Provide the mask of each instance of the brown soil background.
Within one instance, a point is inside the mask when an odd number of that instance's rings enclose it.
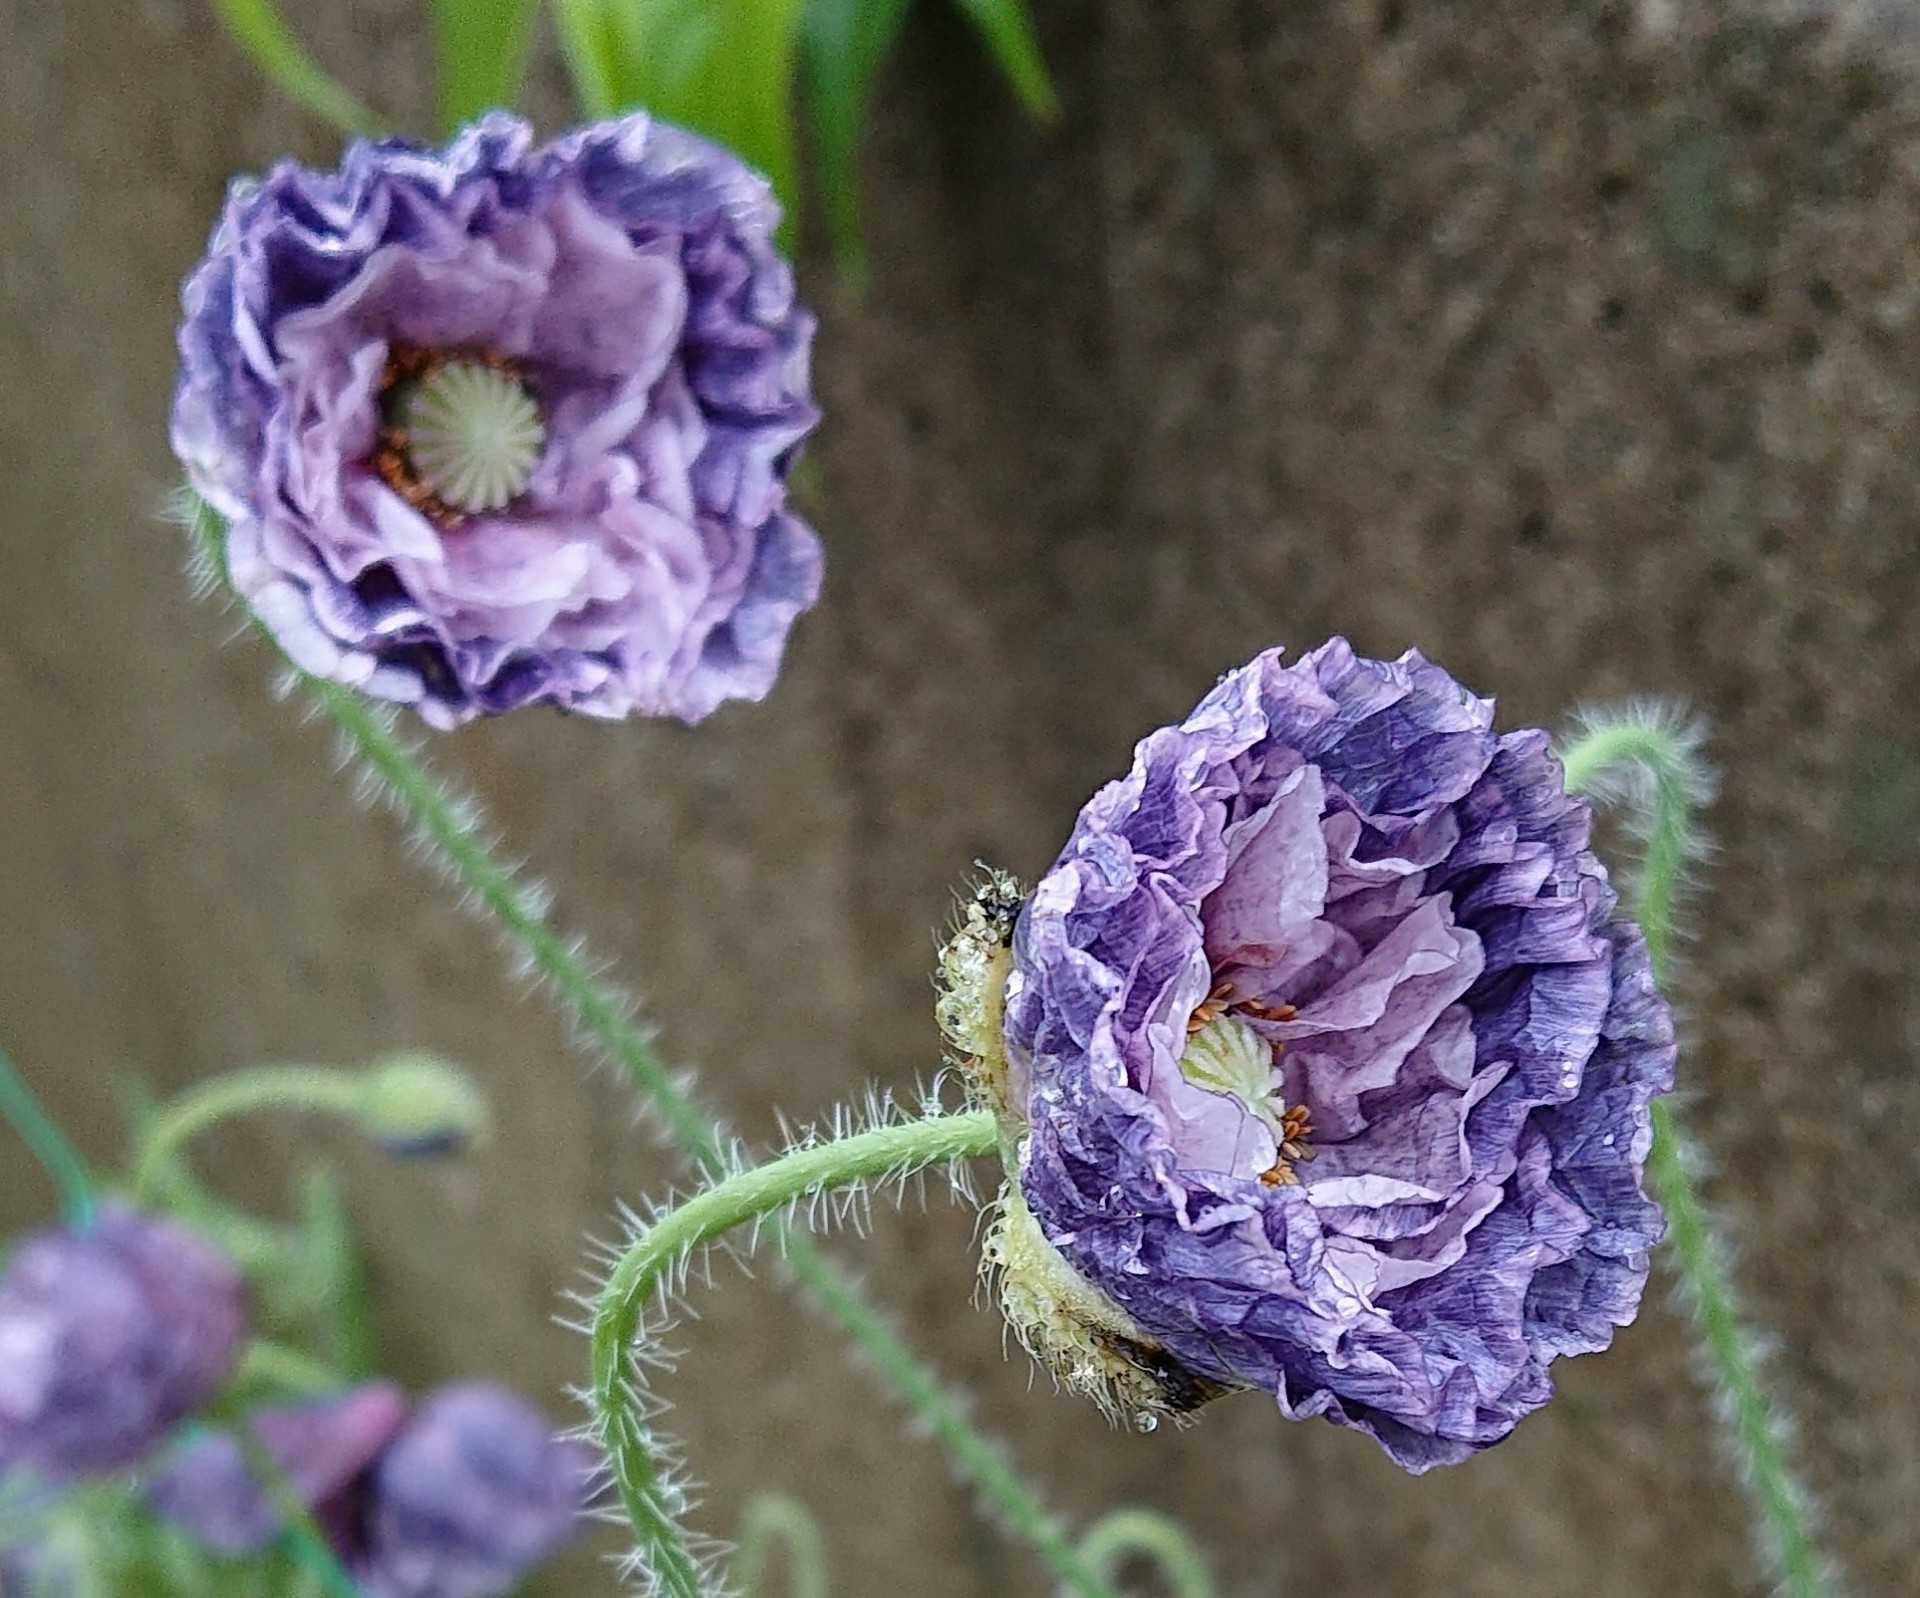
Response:
[[[980,856],[1034,874],[1134,741],[1259,647],[1344,632],[1373,654],[1418,644],[1501,703],[1505,724],[1559,723],[1575,703],[1640,694],[1684,697],[1710,718],[1723,784],[1689,972],[1684,1076],[1753,1313],[1769,1327],[1830,1542],[1859,1593],[1910,1592],[1920,1485],[1920,1166],[1920,937],[1920,386],[1920,67],[1906,7],[1414,0],[1047,0],[1044,28],[1068,113],[1050,133],[1026,125],[956,20],[925,4],[885,85],[867,179],[874,284],[857,306],[812,262],[825,423],[814,455],[831,578],[774,697],[689,730],[520,715],[433,744],[557,891],[559,911],[644,991],[664,1044],[754,1140],[874,1082],[904,1087],[937,1063],[926,974],[951,885]],[[0,438],[6,548],[0,583],[0,1026],[91,1154],[115,1152],[122,1073],[166,1086],[263,1058],[349,1060],[410,1043],[467,1061],[493,1094],[502,1135],[464,1165],[395,1168],[312,1126],[249,1126],[217,1139],[207,1165],[231,1190],[271,1202],[302,1161],[342,1165],[373,1257],[390,1361],[411,1379],[498,1372],[556,1403],[585,1346],[548,1320],[610,1208],[675,1180],[606,1075],[587,1081],[550,1015],[509,988],[488,931],[452,907],[388,822],[348,804],[326,734],[271,697],[265,652],[183,591],[179,539],[159,524],[174,296],[230,173],[335,142],[261,84],[193,0],[51,4],[0,4]],[[1194,1431],[1137,1438],[1039,1387],[972,1302],[971,1216],[936,1204],[837,1245],[1076,1522],[1123,1502],[1176,1511],[1207,1541],[1229,1594],[1757,1595],[1766,1590],[1664,1280],[1611,1354],[1564,1365],[1560,1398],[1489,1456],[1415,1482],[1354,1435],[1279,1421],[1257,1396],[1223,1402]],[[674,1395],[720,1531],[754,1485],[794,1492],[825,1518],[841,1593],[1040,1594],[1045,1582],[848,1360],[840,1339],[765,1272],[708,1296]],[[296,8],[317,52],[378,105],[424,123],[426,54],[409,0]],[[45,1214],[40,1177],[11,1146],[0,1157],[0,1225]],[[613,1591],[585,1556],[540,1592]],[[565,101],[550,59],[538,100],[552,126]]]

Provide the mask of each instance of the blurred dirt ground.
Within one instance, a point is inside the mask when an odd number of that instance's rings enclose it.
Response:
[[[665,1045],[755,1139],[875,1081],[904,1087],[937,1063],[926,972],[951,885],[978,856],[1037,873],[1134,741],[1259,647],[1345,632],[1370,653],[1419,645],[1501,703],[1504,723],[1560,722],[1575,703],[1642,694],[1683,697],[1710,718],[1723,785],[1689,973],[1684,1074],[1754,1313],[1770,1327],[1830,1543],[1859,1593],[1910,1592],[1919,1494],[1920,1133],[1920,716],[1920,71],[1911,12],[1897,6],[1391,0],[1053,0],[1040,7],[1067,114],[1054,131],[1028,127],[943,7],[918,7],[869,152],[872,292],[854,306],[812,262],[825,423],[814,455],[831,576],[775,697],[692,731],[521,716],[434,742],[557,891],[559,908],[646,993]],[[219,1179],[269,1201],[310,1158],[344,1166],[375,1262],[387,1350],[410,1378],[497,1371],[555,1400],[585,1347],[549,1321],[612,1206],[675,1181],[605,1074],[585,1083],[556,1022],[507,988],[489,932],[451,908],[387,822],[345,803],[326,735],[270,696],[264,652],[183,592],[179,541],[153,515],[172,478],[164,437],[174,296],[231,172],[335,144],[259,82],[194,0],[0,4],[0,462],[8,488],[0,601],[0,1030],[95,1155],[114,1152],[122,1074],[166,1085],[257,1059],[354,1059],[400,1044],[448,1051],[488,1083],[503,1131],[460,1168],[392,1167],[306,1125],[237,1129],[208,1152]],[[1664,1290],[1610,1355],[1563,1365],[1562,1397],[1490,1455],[1414,1482],[1357,1436],[1279,1421],[1257,1396],[1223,1402],[1193,1431],[1136,1438],[1037,1387],[972,1297],[971,1217],[941,1205],[891,1216],[843,1251],[1076,1521],[1123,1502],[1176,1511],[1205,1539],[1231,1594],[1760,1595],[1742,1510]],[[756,1484],[796,1493],[824,1516],[843,1593],[1039,1594],[1044,1583],[770,1271],[706,1299],[674,1395],[720,1531]],[[378,105],[422,123],[425,61],[412,0],[295,8],[320,54]],[[38,1173],[0,1154],[0,1225],[45,1213]],[[612,1591],[584,1555],[540,1591]],[[551,127],[565,98],[548,60],[540,100]]]

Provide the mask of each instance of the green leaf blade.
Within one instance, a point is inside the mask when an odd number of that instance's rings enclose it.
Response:
[[[272,81],[297,102],[346,133],[371,134],[380,130],[380,120],[303,48],[271,0],[212,0],[219,17],[241,48]]]
[[[1059,115],[1059,102],[1025,0],[955,0],[964,14],[971,20],[1029,114],[1040,122],[1050,122]]]
[[[641,108],[727,145],[764,174],[791,212],[798,198],[792,91],[797,70],[804,0],[602,0],[611,21],[611,91],[615,109]]]
[[[877,75],[899,34],[911,0],[808,0],[802,29],[802,60],[808,88],[813,146],[830,236],[842,273],[857,288],[865,277],[865,256],[860,212],[858,153]]]

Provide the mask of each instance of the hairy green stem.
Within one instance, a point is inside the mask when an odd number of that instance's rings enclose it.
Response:
[[[45,1169],[58,1194],[63,1217],[72,1227],[83,1228],[90,1224],[95,1208],[92,1179],[83,1159],[65,1137],[4,1050],[0,1048],[0,1115],[12,1126]]]
[[[1081,1553],[1108,1579],[1116,1578],[1121,1561],[1129,1555],[1149,1559],[1163,1572],[1176,1598],[1216,1598],[1216,1589],[1206,1561],[1182,1527],[1164,1515],[1145,1509],[1120,1509],[1105,1516],[1089,1528],[1081,1543]]]
[[[992,1153],[997,1147],[997,1125],[989,1112],[964,1112],[884,1127],[795,1151],[717,1181],[661,1217],[636,1238],[616,1264],[598,1298],[592,1331],[592,1376],[595,1413],[610,1462],[615,1489],[639,1539],[638,1554],[668,1598],[703,1598],[708,1589],[673,1514],[673,1505],[654,1454],[630,1357],[643,1307],[662,1282],[691,1251],[754,1219],[779,1213],[806,1196],[937,1163]]]
[[[775,1543],[784,1544],[787,1551],[788,1589],[791,1598],[829,1598],[825,1541],[817,1521],[801,1503],[784,1495],[761,1493],[747,1502],[737,1540],[734,1579],[744,1598],[765,1598],[770,1550]]]
[[[134,1164],[134,1192],[143,1199],[153,1199],[169,1162],[193,1137],[226,1118],[264,1110],[320,1112],[357,1120],[365,1100],[365,1078],[360,1071],[298,1064],[244,1069],[212,1077],[191,1088],[160,1109],[149,1123]]]
[[[1693,1175],[1697,1161],[1670,1102],[1658,1099],[1651,1108],[1654,1139],[1647,1166],[1648,1179],[1667,1215],[1669,1243],[1698,1332],[1726,1400],[1723,1419],[1761,1525],[1767,1549],[1791,1598],[1820,1598],[1826,1589],[1821,1560],[1807,1525],[1806,1495],[1793,1474],[1774,1401],[1764,1383],[1753,1337],[1741,1321],[1725,1249],[1699,1197]],[[1645,828],[1642,857],[1631,893],[1632,908],[1646,942],[1656,978],[1665,978],[1671,953],[1675,911],[1684,883],[1697,806],[1704,785],[1692,740],[1686,731],[1655,715],[1631,713],[1597,722],[1563,752],[1568,791],[1627,798],[1637,807]]]
[[[721,1171],[724,1140],[719,1125],[693,1102],[632,1020],[619,994],[594,975],[579,946],[554,931],[537,896],[495,858],[473,805],[458,803],[392,731],[390,721],[352,690],[300,672],[295,677],[338,727],[362,762],[384,785],[393,803],[472,899],[488,913],[543,983],[648,1101],[673,1141],[708,1176]],[[911,1410],[944,1443],[959,1467],[1052,1568],[1056,1578],[1080,1598],[1114,1598],[1020,1476],[966,1419],[959,1406],[871,1305],[851,1279],[803,1235],[783,1237],[788,1268],[840,1324]],[[195,498],[188,523],[196,549],[214,583],[230,593],[224,556],[224,529],[213,509]]]

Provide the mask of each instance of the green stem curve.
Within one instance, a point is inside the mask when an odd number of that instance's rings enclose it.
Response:
[[[379,779],[391,803],[473,900],[492,918],[549,991],[647,1099],[673,1141],[708,1176],[723,1170],[722,1132],[680,1085],[628,1013],[620,994],[595,977],[579,946],[552,929],[539,898],[493,856],[477,804],[455,799],[393,732],[389,720],[349,689],[304,673],[287,661],[296,680],[334,722],[367,770]],[[1115,1598],[1020,1476],[969,1422],[957,1402],[871,1305],[850,1277],[802,1234],[783,1238],[789,1271],[842,1327],[903,1401],[946,1447],[959,1468],[1029,1542],[1075,1598]],[[196,555],[213,587],[231,596],[224,557],[224,529],[214,509],[194,497],[185,516]],[[272,636],[246,611],[269,644]]]
[[[735,1580],[744,1598],[765,1598],[769,1550],[776,1543],[784,1544],[788,1554],[789,1588],[792,1598],[829,1598],[825,1542],[819,1524],[805,1506],[785,1495],[761,1492],[747,1502],[737,1540]]]
[[[1670,1101],[1652,1103],[1653,1144],[1647,1163],[1648,1180],[1667,1215],[1669,1243],[1698,1332],[1727,1402],[1722,1416],[1770,1555],[1791,1598],[1820,1598],[1826,1591],[1821,1559],[1806,1521],[1807,1496],[1792,1472],[1775,1402],[1764,1384],[1752,1335],[1741,1321],[1726,1251],[1699,1197],[1692,1173],[1698,1162]],[[1641,813],[1646,835],[1640,865],[1630,899],[1657,980],[1666,977],[1673,943],[1674,917],[1694,840],[1695,811],[1706,785],[1691,735],[1683,728],[1655,715],[1629,713],[1596,722],[1563,752],[1567,790],[1619,798],[1618,778],[1636,779],[1623,793]]]
[[[668,1598],[706,1598],[709,1590],[674,1515],[669,1493],[655,1459],[630,1358],[642,1308],[667,1274],[691,1251],[749,1221],[782,1211],[802,1197],[947,1161],[993,1153],[997,1149],[998,1128],[990,1113],[977,1111],[929,1117],[799,1149],[716,1182],[667,1213],[634,1240],[613,1269],[598,1298],[592,1329],[593,1406],[617,1493],[639,1540],[638,1555]]]
[[[1216,1590],[1209,1568],[1193,1541],[1178,1523],[1154,1511],[1136,1508],[1113,1511],[1089,1528],[1081,1543],[1081,1553],[1099,1570],[1104,1579],[1115,1579],[1121,1559],[1131,1554],[1148,1558],[1164,1573],[1176,1598],[1216,1598]]]
[[[0,1049],[0,1117],[11,1124],[48,1174],[58,1196],[63,1217],[71,1227],[82,1229],[91,1223],[95,1208],[92,1178],[82,1157],[54,1122],[4,1049]]]
[[[182,1093],[158,1112],[143,1138],[134,1164],[133,1185],[137,1196],[151,1200],[167,1162],[198,1134],[229,1117],[270,1109],[319,1112],[357,1120],[365,1102],[365,1073],[341,1068],[300,1065],[280,1065],[242,1069],[209,1078]]]

